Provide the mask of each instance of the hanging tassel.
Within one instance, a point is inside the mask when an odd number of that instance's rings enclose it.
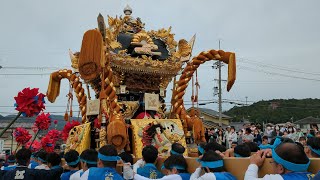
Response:
[[[71,83],[69,87],[69,92],[67,96],[68,98],[68,104],[69,116],[71,120],[73,116],[72,105],[73,107],[73,93]]]
[[[193,101],[196,102],[198,102],[198,95],[194,96],[194,97]]]
[[[72,108],[73,104],[73,95],[71,95],[71,97],[70,102],[71,100],[70,105],[70,109],[69,107],[70,111],[69,114],[70,112],[70,118],[74,117],[73,116],[73,112]]]
[[[71,108],[70,113],[70,118],[74,117],[73,116],[73,112]]]
[[[194,101],[195,103],[194,99],[195,101],[194,90],[194,77],[192,74],[192,96],[191,97],[192,107],[194,107]]]
[[[199,81],[198,83],[198,79],[197,70],[196,71],[196,83],[195,81],[196,91],[195,100],[193,101],[197,102],[197,109],[199,106],[198,97],[200,86]]]
[[[69,121],[69,116],[67,111],[66,111],[64,116],[64,120],[67,121]]]

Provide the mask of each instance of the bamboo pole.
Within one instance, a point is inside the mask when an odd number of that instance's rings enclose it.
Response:
[[[35,136],[32,141],[29,147],[30,150],[32,146],[32,145],[40,131],[40,129],[38,129],[37,134],[36,132]]]
[[[8,127],[6,127],[1,131],[0,136],[1,138],[2,136],[11,126],[17,119],[21,116],[22,112],[19,112],[15,118],[6,126]]]

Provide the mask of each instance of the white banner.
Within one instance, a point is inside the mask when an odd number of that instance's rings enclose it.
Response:
[[[159,94],[155,94],[145,93],[144,99],[145,105],[145,110],[149,110],[158,111],[159,107]]]
[[[96,100],[88,100],[87,103],[87,113],[85,114],[90,115],[98,115],[100,111],[100,100],[98,99],[94,99]]]

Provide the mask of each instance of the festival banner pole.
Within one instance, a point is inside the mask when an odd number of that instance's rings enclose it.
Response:
[[[1,131],[0,136],[1,138],[2,136],[11,126],[17,119],[21,116],[22,112],[19,112],[15,118]]]
[[[32,145],[40,131],[40,128],[35,135],[35,136],[32,141],[28,149],[31,149]]]

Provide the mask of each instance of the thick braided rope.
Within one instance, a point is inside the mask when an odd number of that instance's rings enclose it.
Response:
[[[117,101],[116,88],[114,87],[113,80],[113,72],[110,66],[107,66],[105,72],[104,77],[105,85],[104,92],[107,98],[102,100],[102,108],[104,112],[105,113],[109,114],[109,122],[107,128],[107,143],[112,144],[119,150],[124,149],[125,147],[129,142],[128,143],[129,139],[127,132],[127,127],[124,121],[124,119],[121,113],[120,112],[120,106]]]
[[[52,77],[55,81],[59,81],[59,82],[63,79],[68,79],[72,87],[73,88],[78,101],[81,113],[82,119],[82,123],[85,123],[86,121],[86,109],[87,97],[85,93],[84,89],[82,86],[82,82],[80,82],[80,78],[75,74],[72,73],[72,70],[63,69],[52,73]]]
[[[112,81],[113,79],[113,72],[111,68],[109,67],[106,68],[105,77],[105,91],[107,99],[103,100],[102,103],[102,107],[104,112],[110,114],[108,115],[113,115],[121,113],[120,112],[120,106],[117,101],[116,89]]]
[[[184,105],[183,97],[188,84],[192,77],[194,73],[199,66],[207,61],[214,60],[219,60],[224,62],[228,64],[229,63],[228,61],[231,54],[234,54],[230,52],[225,52],[221,50],[218,51],[214,50],[210,50],[206,52],[201,52],[198,56],[194,57],[191,62],[187,63],[187,65],[184,69],[178,81],[176,82],[174,92],[173,90],[172,113],[177,115],[182,121],[185,131],[188,126],[191,126],[187,124],[191,118],[190,117],[186,112]]]

